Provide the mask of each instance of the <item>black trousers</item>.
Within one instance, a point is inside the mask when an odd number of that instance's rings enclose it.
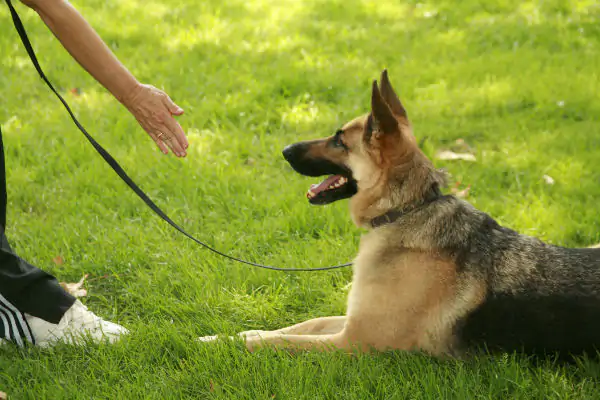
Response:
[[[6,338],[20,343],[24,339],[30,339],[27,325],[24,321],[24,312],[52,323],[58,323],[66,311],[73,305],[75,298],[65,291],[59,284],[55,277],[28,263],[16,255],[9,245],[5,232],[6,228],[6,217],[7,199],[4,150],[1,129],[0,132],[0,270],[0,338]]]

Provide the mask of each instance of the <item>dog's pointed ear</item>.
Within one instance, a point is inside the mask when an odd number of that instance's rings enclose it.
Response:
[[[398,122],[394,116],[390,108],[384,99],[377,85],[377,81],[375,79],[372,86],[372,96],[371,101],[373,130],[383,133],[393,133],[398,131]]]
[[[402,118],[408,120],[408,117],[406,111],[401,102],[399,98],[395,92],[389,80],[388,76],[387,69],[384,69],[381,75],[381,80],[380,84],[381,88],[381,94],[383,98],[388,105],[391,110],[397,117]]]

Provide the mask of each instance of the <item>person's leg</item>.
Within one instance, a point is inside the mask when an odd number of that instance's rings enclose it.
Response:
[[[67,329],[85,331],[93,336],[102,336],[102,329],[117,335],[126,332],[124,328],[104,321],[89,311],[71,295],[62,288],[56,278],[21,259],[12,250],[5,235],[7,198],[4,152],[1,129],[0,131],[0,340],[6,339],[21,345],[26,342],[34,343],[42,342],[47,344],[63,336]],[[95,330],[99,331],[98,335],[91,331]]]
[[[20,311],[43,319],[52,323],[58,323],[64,314],[75,302],[75,298],[63,289],[55,277],[33,266],[14,254],[8,243],[6,236],[2,231],[1,236],[2,245],[0,249],[0,299],[13,305]]]
[[[65,291],[54,277],[26,262],[15,254],[9,244],[5,233],[7,200],[4,149],[1,129],[0,131],[0,337],[14,341],[19,344],[26,340],[30,342],[34,341],[28,326],[24,313],[41,318],[49,322],[57,324],[65,313],[75,302],[75,298]]]

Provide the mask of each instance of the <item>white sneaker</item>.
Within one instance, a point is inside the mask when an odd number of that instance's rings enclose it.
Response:
[[[53,324],[39,318],[25,314],[28,323],[37,345],[41,347],[47,347],[61,342],[76,345],[83,345],[90,341],[99,342],[106,340],[111,343],[119,340],[120,336],[128,333],[127,329],[117,324],[102,319],[90,311],[77,299],[72,307],[66,312],[58,324]]]

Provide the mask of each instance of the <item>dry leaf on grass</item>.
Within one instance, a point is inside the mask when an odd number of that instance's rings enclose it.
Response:
[[[61,282],[60,285],[69,293],[75,297],[83,297],[87,295],[87,291],[83,286],[84,283],[89,274],[85,274],[80,280],[79,282],[75,283],[69,283]]]
[[[436,158],[440,160],[461,160],[474,162],[476,161],[476,157],[472,154],[468,153],[458,153],[448,150],[441,150],[436,154]]]
[[[543,178],[546,184],[551,185],[552,185],[556,182],[555,181],[551,176],[547,175],[543,175]]]
[[[459,189],[459,187],[461,183],[457,182],[455,186],[452,188],[450,190],[452,194],[459,198],[464,198],[468,197],[471,187],[471,185],[469,185],[465,188],[463,189]]]
[[[451,147],[451,150],[456,152],[473,153],[473,149],[464,139],[460,138],[458,138]]]
[[[476,161],[476,158],[473,154],[474,150],[463,138],[459,138],[447,149],[443,149],[438,151],[435,158],[442,160],[455,160]]]
[[[64,264],[64,258],[62,256],[58,255],[59,256],[54,257],[52,261],[57,265],[60,266]]]

